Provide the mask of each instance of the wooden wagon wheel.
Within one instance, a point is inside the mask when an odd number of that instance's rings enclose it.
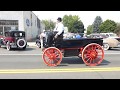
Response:
[[[100,44],[93,43],[91,44],[89,44],[83,49],[82,54],[82,58],[85,64],[90,66],[94,66],[98,65],[103,61],[104,57],[104,51],[102,47],[103,46],[98,45]]]
[[[45,49],[42,56],[43,59],[45,64],[49,66],[56,66],[60,64],[62,60],[62,54],[60,50],[54,47],[50,47],[46,49]]]

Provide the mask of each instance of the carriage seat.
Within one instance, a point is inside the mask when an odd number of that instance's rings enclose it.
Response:
[[[53,39],[54,41],[54,43],[56,47],[60,47],[61,44],[63,40],[63,34],[65,33],[63,33],[60,35],[55,39]]]
[[[56,46],[60,45],[63,40],[63,33],[60,35],[55,39],[54,37],[56,34],[56,32],[48,32],[50,33],[46,34],[46,38],[44,40],[44,47],[49,47],[54,46],[58,45]]]

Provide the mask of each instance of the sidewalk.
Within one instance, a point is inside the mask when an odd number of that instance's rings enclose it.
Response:
[[[37,46],[35,42],[27,42],[27,45],[30,46],[35,46],[36,47]]]

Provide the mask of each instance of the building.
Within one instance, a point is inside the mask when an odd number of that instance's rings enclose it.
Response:
[[[3,36],[5,31],[13,29],[18,30],[25,31],[26,33],[26,38],[29,42],[30,41],[36,38],[36,35],[40,34],[42,28],[43,28],[39,19],[32,11],[0,11],[0,35]]]

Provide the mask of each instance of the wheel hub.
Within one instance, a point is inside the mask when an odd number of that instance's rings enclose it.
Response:
[[[90,54],[90,56],[93,60],[94,59],[97,57],[97,53],[94,51],[93,50]]]
[[[49,58],[49,59],[53,60],[57,58],[56,57],[55,54],[51,54]]]

